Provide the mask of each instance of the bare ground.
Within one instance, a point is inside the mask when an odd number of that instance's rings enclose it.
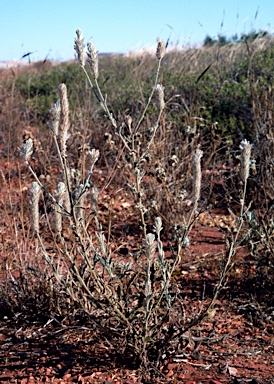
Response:
[[[256,264],[245,249],[239,249],[233,264],[226,287],[222,292],[215,308],[216,312],[211,319],[207,319],[185,336],[185,343],[182,347],[182,353],[175,358],[164,362],[158,373],[158,378],[150,382],[158,383],[186,383],[191,384],[246,383],[261,384],[274,383],[273,292],[273,283],[261,281],[256,271]],[[97,337],[96,329],[82,324],[66,325],[53,320],[48,323],[23,322],[18,312],[14,317],[1,316],[0,329],[0,383],[142,383],[140,372],[132,363],[131,357],[118,355],[110,340]],[[225,247],[224,231],[215,226],[208,226],[199,221],[191,233],[191,245],[185,249],[183,263],[177,278],[180,284],[182,294],[186,298],[184,304],[186,314],[201,310],[206,303],[205,297],[209,297],[219,279],[219,267]],[[135,247],[139,234],[133,229],[137,219],[127,211],[131,209],[126,196],[120,196],[114,206],[116,224],[114,230],[118,233],[123,228],[122,238],[125,245]],[[8,225],[1,219],[2,250],[6,250],[13,241],[12,234],[7,233]],[[4,212],[7,190],[2,183],[1,198],[2,212]],[[13,193],[13,204],[19,204],[21,190],[17,195]],[[3,163],[0,168],[7,174],[7,165]],[[132,219],[124,222],[125,216]],[[121,252],[120,257],[128,257]]]

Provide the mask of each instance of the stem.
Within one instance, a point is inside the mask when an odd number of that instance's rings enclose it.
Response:
[[[158,65],[156,73],[155,82],[152,91],[150,95],[147,103],[139,120],[134,130],[134,132],[135,134],[138,130],[146,114],[148,108],[150,104],[155,91],[156,86],[158,82],[160,67],[161,67],[161,63],[162,59],[159,59],[158,61]]]
[[[34,171],[27,159],[26,162],[26,163],[30,171],[39,185],[52,200],[55,204],[59,206],[59,207],[66,215],[70,215],[70,213],[57,201],[54,197],[45,187],[40,181],[37,175]]]
[[[91,80],[89,75],[86,70],[85,67],[81,66],[81,67],[83,70],[93,92],[97,100],[101,106],[104,111],[106,112],[109,119],[115,129],[117,130],[117,123],[112,114],[109,110],[106,102],[103,96],[97,80],[96,78],[95,81],[96,89],[94,86]]]

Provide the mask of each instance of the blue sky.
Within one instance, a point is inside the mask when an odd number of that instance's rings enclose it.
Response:
[[[249,32],[251,28],[267,30],[274,33],[274,0],[107,0],[0,0],[0,24],[1,28],[0,51],[0,61],[17,60],[29,52],[34,52],[31,60],[42,60],[46,58],[53,60],[66,60],[74,57],[73,45],[76,28],[82,29],[85,38],[93,41],[97,49],[101,52],[119,52],[123,53],[155,45],[157,36],[166,40],[171,33],[171,41],[180,45],[192,45],[201,43],[207,34],[215,37],[220,33],[227,36]]]

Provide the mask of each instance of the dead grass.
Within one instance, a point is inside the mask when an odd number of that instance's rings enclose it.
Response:
[[[91,177],[92,186],[97,187],[99,194],[98,201],[84,203],[87,227],[93,235],[102,230],[105,235],[106,255],[111,254],[117,265],[117,276],[129,261],[137,262],[138,270],[125,269],[121,278],[123,285],[119,290],[115,284],[110,287],[123,296],[124,285],[130,287],[128,312],[134,307],[135,291],[149,292],[150,287],[144,284],[147,274],[144,258],[144,221],[146,226],[145,235],[153,231],[155,216],[161,217],[164,228],[161,239],[168,264],[180,254],[181,259],[172,271],[170,295],[179,298],[169,314],[168,329],[153,334],[157,341],[148,354],[140,353],[140,345],[146,345],[149,332],[138,346],[139,354],[126,344],[132,341],[115,316],[105,318],[95,315],[87,298],[79,305],[83,287],[77,287],[73,296],[67,293],[63,278],[56,282],[56,272],[47,266],[40,250],[41,246],[31,231],[29,217],[29,188],[34,178],[18,156],[24,130],[37,140],[35,153],[30,161],[40,181],[53,194],[62,172],[48,127],[42,124],[25,101],[16,84],[17,73],[2,71],[1,99],[1,166],[1,236],[0,251],[2,255],[1,274],[1,320],[7,320],[17,328],[21,326],[27,330],[30,322],[45,324],[50,320],[51,326],[48,335],[55,333],[59,326],[65,327],[67,332],[77,323],[80,329],[88,324],[98,330],[98,318],[108,332],[99,334],[96,341],[104,344],[106,335],[110,336],[111,348],[119,352],[120,356],[135,353],[130,362],[140,363],[140,356],[148,364],[148,359],[153,360],[162,347],[162,363],[157,362],[151,375],[161,376],[174,370],[170,358],[179,353],[193,359],[198,347],[186,342],[184,331],[165,349],[163,342],[172,339],[168,333],[187,328],[194,321],[199,320],[192,326],[195,337],[206,337],[211,331],[228,334],[230,330],[221,323],[222,313],[233,318],[232,324],[239,315],[243,333],[246,326],[251,334],[253,329],[265,339],[264,347],[271,349],[272,305],[270,295],[273,283],[270,278],[273,269],[271,196],[272,182],[268,175],[273,155],[271,139],[273,93],[270,85],[263,100],[259,97],[261,90],[251,75],[247,79],[252,86],[253,108],[258,133],[253,145],[252,159],[258,161],[247,185],[246,213],[248,205],[254,216],[252,220],[244,217],[240,241],[235,250],[235,264],[231,263],[224,277],[225,290],[216,305],[219,316],[211,306],[206,318],[200,316],[210,303],[226,262],[227,252],[235,240],[233,227],[228,225],[222,229],[220,240],[221,247],[215,253],[199,248],[199,237],[210,225],[194,227],[191,233],[184,232],[184,219],[190,216],[193,179],[191,160],[197,148],[204,150],[202,162],[202,187],[198,210],[200,214],[208,213],[220,228],[215,209],[222,208],[225,217],[238,217],[241,206],[239,191],[239,151],[236,146],[244,133],[240,131],[238,137],[222,137],[218,127],[209,117],[208,111],[195,105],[194,100],[202,100],[200,84],[206,80],[207,72],[199,79],[197,75],[207,68],[223,84],[229,79],[222,79],[225,67],[229,67],[232,73],[239,57],[247,55],[244,44],[172,53],[166,57],[167,74],[178,82],[186,73],[198,81],[189,94],[175,83],[175,89],[167,90],[165,111],[159,118],[156,103],[152,102],[134,140],[125,118],[129,114],[140,117],[140,107],[145,107],[148,91],[141,81],[141,74],[148,81],[148,64],[154,67],[147,55],[126,61],[126,68],[136,66],[131,78],[139,84],[139,98],[120,109],[126,93],[122,86],[117,98],[121,103],[114,107],[120,132],[116,131],[90,99],[92,93],[86,87],[83,91],[83,103],[81,96],[76,97],[71,112],[71,135],[68,141],[68,162],[83,175],[87,170],[86,143],[102,151],[98,167]],[[45,194],[39,203],[40,225],[44,249],[58,267],[60,275],[72,272],[72,259],[61,261],[69,248],[75,261],[80,262],[79,256],[83,254],[78,248],[74,231],[66,219],[62,239],[55,236],[53,223],[54,211],[51,199]],[[248,51],[250,68],[253,56],[270,42],[260,42],[260,47],[255,42]],[[114,64],[119,79],[126,78],[120,57]],[[187,239],[189,234],[191,248],[178,248],[178,239]],[[27,69],[31,72],[41,74],[46,68],[40,64]],[[153,284],[158,287],[161,278],[153,268],[149,272],[154,275]],[[108,84],[107,69],[102,68],[102,88]],[[266,248],[268,255],[264,266],[257,263]],[[228,313],[223,306],[229,303],[228,295],[232,299],[234,307]],[[139,186],[135,175],[138,169],[144,172]],[[165,317],[159,312],[153,320],[165,323]],[[251,253],[236,253],[244,244]],[[199,358],[206,361],[207,343]],[[232,344],[222,348],[222,352],[231,353]],[[164,80],[166,75],[164,66],[159,76]],[[158,120],[159,128],[154,135],[153,128]],[[206,240],[214,243],[216,233]],[[136,332],[135,337],[143,338],[143,333]],[[101,228],[96,225],[95,218],[100,220]],[[243,336],[238,334],[238,348]],[[142,149],[150,146],[143,157]],[[133,145],[136,150],[136,157],[132,156]],[[100,241],[95,240],[96,250],[100,245]],[[85,312],[92,314],[91,318],[86,317]],[[259,285],[259,280],[264,279],[264,284]],[[161,245],[158,241],[157,256]],[[68,248],[62,248],[64,240]],[[253,194],[256,185],[257,197]],[[128,87],[130,95],[135,93]],[[159,372],[154,371],[158,363]],[[140,326],[139,319],[134,326]],[[178,62],[183,63],[178,70]],[[201,322],[201,330],[196,327]]]

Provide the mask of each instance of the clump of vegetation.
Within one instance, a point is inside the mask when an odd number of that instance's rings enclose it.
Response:
[[[270,33],[264,30],[258,30],[260,31],[252,30],[251,32],[247,34],[243,33],[239,36],[236,34],[228,38],[228,37],[222,34],[218,35],[218,38],[212,37],[208,35],[205,37],[203,45],[206,47],[210,47],[216,44],[216,45],[223,46],[223,45],[236,43],[247,42],[251,43],[255,40],[267,38],[271,38],[272,37]]]
[[[137,58],[101,58],[94,45],[88,41],[86,54],[82,33],[78,29],[75,44],[78,64],[67,64],[47,69],[43,74],[27,72],[8,82],[7,87],[14,87],[21,107],[28,116],[28,123],[49,121],[37,139],[31,130],[25,130],[21,154],[25,162],[24,172],[32,183],[27,196],[22,193],[20,222],[25,242],[29,235],[33,236],[33,245],[21,255],[15,269],[6,259],[6,284],[2,291],[1,304],[9,314],[21,307],[45,314],[45,306],[49,317],[61,319],[82,312],[102,335],[107,334],[113,348],[132,357],[146,379],[156,375],[164,361],[180,353],[186,333],[206,318],[213,317],[216,301],[228,278],[238,246],[247,245],[258,260],[261,250],[258,245],[264,238],[268,256],[272,255],[272,215],[255,220],[256,210],[271,209],[272,184],[268,176],[272,166],[264,160],[271,159],[274,151],[268,141],[271,131],[270,116],[265,115],[273,103],[272,85],[263,81],[270,73],[273,63],[269,60],[274,46],[271,37],[258,47],[257,39],[236,45],[216,45],[186,52],[166,53],[165,41],[158,39],[155,59],[148,55]],[[183,261],[184,249],[191,243],[191,232],[200,214],[217,206],[225,207],[236,221],[236,227],[226,235],[226,247],[220,267],[220,275],[212,293],[201,310],[195,310],[186,318],[183,312],[183,298],[178,277]],[[139,242],[134,248],[126,244],[127,259],[121,258],[119,238],[114,239],[110,206],[107,223],[99,208],[104,190],[126,193],[132,205]],[[96,172],[99,167],[107,171],[107,184],[102,187]],[[271,256],[266,258],[269,268],[258,267],[259,274],[268,274],[273,262]],[[254,58],[260,53],[266,56],[261,65]],[[15,299],[9,299],[7,287],[12,287]],[[42,291],[44,299],[44,307],[37,303]],[[18,242],[12,252],[16,254],[22,245]],[[26,253],[34,255],[35,262],[28,260]],[[51,111],[39,110],[40,102]],[[249,193],[257,185],[257,195]],[[31,288],[25,283],[33,278]],[[7,136],[2,132],[3,143]],[[259,101],[264,94],[264,104]],[[7,176],[1,175],[5,184]]]

